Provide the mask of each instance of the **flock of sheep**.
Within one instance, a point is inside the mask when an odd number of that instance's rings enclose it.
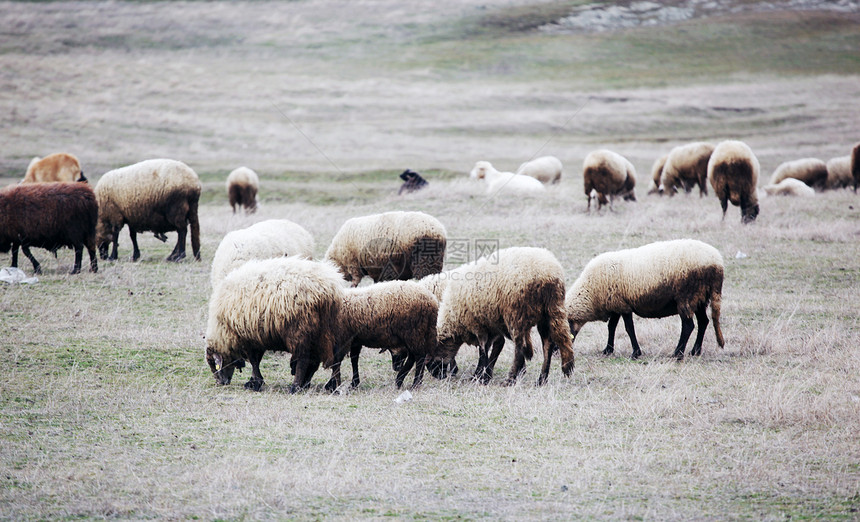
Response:
[[[444,225],[427,213],[398,211],[352,218],[341,225],[321,261],[313,261],[314,239],[301,225],[287,220],[267,220],[224,236],[213,258],[205,358],[218,384],[229,384],[235,371],[250,363],[253,374],[244,387],[258,391],[264,382],[259,365],[268,350],[291,352],[292,392],[305,388],[320,365],[333,371],[325,389],[336,390],[341,384],[340,367],[348,352],[352,368],[352,387],[360,384],[358,361],[362,347],[390,350],[398,388],[414,367],[413,387],[421,384],[425,368],[438,379],[457,372],[456,355],[464,343],[478,347],[479,359],[473,377],[487,384],[507,338],[516,348],[506,383],[515,383],[534,354],[530,332],[537,327],[544,360],[537,383],[546,382],[553,354],[559,352],[563,375],[570,376],[574,367],[573,341],[584,324],[595,320],[609,323],[605,355],[614,352],[615,329],[622,318],[636,357],[641,356],[632,317],[681,316],[682,330],[674,355],[682,359],[696,319],[699,328],[690,355],[699,355],[708,323],[708,305],[718,345],[724,345],[720,316],[724,263],[717,249],[692,239],[657,242],[639,248],[601,254],[590,261],[570,288],[565,288],[563,268],[549,249],[516,246],[496,251],[473,262],[443,272],[447,235]],[[74,274],[80,271],[83,248],[87,247],[92,272],[97,272],[96,248],[102,259],[117,259],[118,232],[128,225],[135,261],[140,255],[135,235],[149,231],[164,242],[166,232],[178,231],[178,240],[167,260],[183,260],[189,228],[194,258],[200,259],[198,204],[202,186],[194,170],[179,161],[163,159],[149,160],[105,173],[92,190],[74,156],[62,153],[32,160],[22,183],[0,190],[0,252],[12,251],[12,266],[16,267],[19,246],[38,274],[41,268],[29,248],[75,249]],[[701,142],[678,146],[653,164],[651,192],[674,194],[680,187],[689,192],[697,185],[704,196],[710,183],[726,213],[728,201],[741,208],[743,223],[756,219],[759,164],[751,149],[740,141],[725,141],[715,146]],[[860,143],[849,156],[826,163],[808,158],[780,165],[765,190],[777,194],[860,184]],[[636,170],[626,158],[610,150],[589,153],[583,164],[584,189],[590,205],[594,196],[600,207],[616,197],[635,200]],[[479,161],[469,175],[487,182],[488,191],[544,191],[544,185],[560,182],[562,163],[550,155],[524,164],[514,173],[497,171],[489,162]],[[255,211],[259,178],[252,170],[242,167],[229,174],[226,187],[231,207]],[[358,287],[365,276],[375,284]]]

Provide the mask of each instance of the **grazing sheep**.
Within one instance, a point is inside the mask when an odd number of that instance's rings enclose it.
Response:
[[[516,174],[528,176],[535,178],[545,184],[555,184],[559,183],[563,172],[563,167],[561,161],[557,158],[553,156],[543,156],[521,164],[517,170]]]
[[[257,206],[256,198],[259,187],[259,179],[257,173],[251,169],[243,166],[232,171],[228,176],[226,182],[226,189],[228,194],[229,202],[235,215],[237,207],[244,207],[247,213],[255,213]]]
[[[400,195],[405,192],[410,193],[426,187],[428,183],[420,174],[407,168],[399,177],[405,182],[401,186],[397,194]]]
[[[347,289],[340,311],[337,350],[335,354],[332,376],[325,388],[333,392],[341,383],[340,365],[348,349],[350,354],[352,369],[352,386],[357,387],[360,383],[358,357],[363,346],[392,351],[396,373],[395,385],[400,388],[407,374],[414,364],[415,370],[412,388],[419,386],[422,380],[426,357],[435,350],[438,301],[432,293],[417,282],[409,281],[390,281],[359,288]]]
[[[375,281],[418,279],[440,271],[443,264],[446,245],[446,229],[436,218],[421,212],[395,211],[347,219],[333,239],[324,257],[336,264],[352,286],[357,286],[365,275],[369,276]]]
[[[698,322],[698,333],[690,355],[699,355],[708,320],[706,310],[709,300],[716,339],[721,348],[725,344],[719,324],[724,267],[721,255],[715,248],[700,241],[684,239],[652,243],[638,248],[605,253],[592,259],[568,291],[565,302],[571,332],[574,338],[585,324],[592,321],[608,321],[608,342],[603,354],[613,354],[615,331],[618,321],[622,317],[633,348],[632,358],[639,358],[641,351],[634,330],[632,315],[649,318],[659,318],[675,315],[681,316],[682,332],[674,354],[678,359],[683,358],[686,345],[693,328],[693,314]]]
[[[336,269],[328,264],[291,257],[249,261],[227,275],[221,283],[214,288],[209,305],[209,314],[206,335],[206,360],[217,382],[222,385],[229,384],[235,368],[241,368],[246,360],[252,365],[252,375],[244,388],[259,391],[264,383],[259,367],[262,357],[267,350],[286,351],[292,354],[291,364],[295,376],[290,393],[306,388],[321,362],[326,368],[332,364],[336,337],[338,315],[344,296],[341,279]]]
[[[81,168],[78,158],[71,154],[63,153],[57,153],[41,158],[35,157],[31,160],[22,183],[53,182],[86,182],[87,180]]]
[[[668,153],[658,158],[653,164],[651,170],[651,180],[649,187],[648,194],[661,194],[660,186],[662,173],[663,169],[668,158]]]
[[[786,162],[779,165],[772,175],[770,181],[770,185],[776,185],[785,179],[790,178],[798,179],[813,188],[821,190],[825,188],[827,181],[827,169],[826,165],[822,160],[815,158],[805,158]]]
[[[498,193],[504,189],[505,193],[530,193],[541,192],[545,190],[543,184],[538,180],[530,176],[505,172],[500,172],[494,168],[490,162],[486,161],[477,161],[470,174],[470,178],[475,179],[482,179],[486,181],[487,185],[487,194],[494,195]]]
[[[851,171],[853,179],[853,189],[856,194],[857,189],[860,184],[860,142],[852,148],[851,161]]]
[[[826,187],[831,190],[843,188],[851,186],[853,182],[853,178],[851,172],[851,156],[847,155],[830,159],[826,164],[827,174],[827,178]]]
[[[213,287],[222,280],[233,270],[249,260],[255,259],[259,260],[280,257],[297,256],[309,259],[313,258],[314,240],[311,234],[297,223],[284,219],[274,219],[260,222],[243,229],[230,232],[224,236],[213,257],[210,280]]]
[[[137,232],[153,231],[157,237],[169,231],[178,231],[177,244],[168,257],[167,261],[179,261],[185,257],[185,239],[190,224],[192,249],[195,259],[200,260],[199,224],[197,212],[202,186],[196,173],[182,162],[166,159],[152,159],[107,172],[96,185],[95,192],[99,202],[99,220],[97,228],[97,243],[102,259],[108,259],[108,246],[112,241],[113,247],[109,259],[116,261],[119,233],[127,223],[133,247],[133,260],[139,259],[140,253],[137,242]]]
[[[718,144],[711,156],[708,165],[708,179],[721,204],[724,220],[729,200],[733,205],[741,207],[742,217],[742,223],[747,224],[755,220],[759,212],[759,207],[756,191],[760,167],[759,162],[748,145],[742,142],[733,140],[727,140]]]
[[[437,348],[428,368],[435,377],[443,377],[449,372],[460,346],[464,343],[479,346],[479,360],[474,376],[484,384],[490,380],[495,362],[504,343],[494,343],[501,336],[514,340],[516,347],[515,358],[506,383],[513,385],[524,369],[525,361],[531,359],[533,352],[530,336],[531,328],[536,326],[543,342],[544,359],[538,383],[543,384],[548,376],[552,352],[556,349],[561,351],[562,371],[568,377],[573,370],[574,360],[570,335],[564,312],[564,276],[562,268],[552,253],[545,249],[526,247],[501,249],[492,256],[483,258],[445,273],[448,280],[440,303],[437,324]],[[488,356],[488,352],[494,344],[493,352]]]
[[[41,266],[30,252],[29,247],[43,248],[55,253],[61,246],[75,249],[75,262],[71,274],[80,273],[83,247],[87,248],[90,258],[90,270],[97,273],[98,268],[95,250],[95,232],[98,213],[98,207],[95,195],[88,184],[80,183],[51,182],[34,184],[21,184],[0,190],[0,252],[5,253],[12,249],[12,267],[17,267],[19,245],[25,256],[32,262],[35,273],[41,273]]]
[[[636,201],[634,190],[636,179],[635,168],[626,158],[612,151],[601,149],[588,154],[583,163],[584,193],[588,198],[588,210],[590,210],[592,195],[592,191],[596,191],[598,202],[598,210],[604,205],[608,203],[607,196],[613,199],[617,196],[621,196],[625,200]]]
[[[670,152],[662,171],[660,186],[660,191],[671,196],[676,193],[677,187],[682,186],[688,194],[695,185],[699,185],[700,197],[707,195],[707,165],[714,148],[712,144],[704,142],[695,142],[673,148]]]
[[[807,185],[801,180],[793,178],[786,178],[776,184],[768,185],[764,187],[765,192],[769,195],[791,196],[810,197],[815,196],[815,190]]]

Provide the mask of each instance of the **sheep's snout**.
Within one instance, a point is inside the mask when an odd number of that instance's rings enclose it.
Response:
[[[440,379],[444,379],[457,374],[459,370],[455,359],[445,360],[438,358],[430,359],[426,364],[426,368],[434,378]]]
[[[79,179],[76,181],[86,183],[89,181],[81,170]]]

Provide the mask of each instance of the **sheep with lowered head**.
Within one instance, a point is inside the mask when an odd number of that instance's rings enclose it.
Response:
[[[673,148],[670,152],[663,168],[660,184],[660,192],[667,193],[671,196],[675,194],[678,187],[683,187],[688,194],[694,185],[699,185],[700,197],[707,195],[707,165],[714,148],[712,144],[704,142],[694,142]]]
[[[763,187],[765,192],[769,195],[811,197],[815,196],[815,190],[807,185],[801,180],[793,178],[786,178],[776,184],[773,184]]]
[[[192,251],[195,259],[200,260],[199,222],[197,212],[202,186],[196,173],[184,163],[168,159],[151,159],[105,173],[97,184],[95,190],[99,203],[99,220],[97,228],[97,243],[102,259],[116,260],[119,233],[124,225],[128,225],[133,248],[133,260],[139,259],[140,253],[137,242],[137,232],[152,231],[157,235],[172,231],[178,231],[177,243],[171,254],[167,257],[167,261],[179,261],[185,257],[185,240],[190,225]],[[112,252],[108,258],[108,245],[113,242]]]
[[[720,202],[724,220],[729,200],[733,205],[741,207],[742,223],[747,224],[755,220],[759,212],[758,198],[756,193],[760,167],[758,160],[748,145],[740,141],[732,140],[726,140],[717,145],[708,163],[708,179]]]
[[[565,304],[571,332],[575,338],[585,323],[593,321],[608,321],[608,341],[603,353],[607,355],[613,353],[615,332],[619,319],[622,318],[633,348],[632,358],[638,358],[641,353],[633,325],[632,314],[648,318],[659,318],[675,315],[681,316],[682,326],[681,335],[674,354],[679,359],[683,358],[687,342],[694,326],[693,315],[698,320],[698,333],[690,355],[699,355],[708,321],[706,310],[709,302],[717,343],[723,348],[724,341],[719,322],[724,268],[722,257],[716,249],[700,241],[685,239],[652,243],[642,247],[601,254],[587,263],[582,273],[567,292]]]
[[[31,160],[22,183],[53,182],[86,182],[87,180],[81,168],[78,158],[71,154],[65,153],[55,153],[43,158],[35,157]]]
[[[234,369],[243,367],[245,359],[252,365],[252,375],[244,388],[259,391],[264,383],[259,367],[262,357],[267,350],[291,352],[295,378],[290,389],[291,394],[306,387],[321,363],[327,367],[332,364],[335,346],[338,316],[344,296],[340,274],[329,264],[291,257],[249,261],[231,272],[214,288],[209,305],[205,358],[218,384],[230,384]]]
[[[826,164],[827,174],[826,188],[833,190],[852,186],[853,180],[851,173],[851,156],[847,155],[830,159]]]
[[[500,172],[494,168],[490,162],[486,161],[477,161],[470,174],[470,179],[484,179],[487,185],[487,194],[494,195],[503,191],[506,193],[534,193],[545,191],[543,184],[538,180],[530,176],[508,172]]]
[[[853,179],[853,189],[856,194],[857,189],[860,184],[860,142],[852,148],[851,159],[851,171]]]
[[[590,210],[592,195],[592,191],[596,192],[598,203],[598,210],[604,205],[611,202],[607,199],[607,195],[612,199],[619,196],[626,200],[636,201],[634,190],[636,179],[635,169],[631,162],[619,154],[605,149],[601,149],[592,152],[587,155],[583,163],[584,192],[588,199],[588,210]]]
[[[785,179],[790,178],[798,179],[812,188],[821,190],[825,188],[827,181],[827,169],[826,165],[822,160],[815,158],[804,158],[796,160],[785,162],[779,165],[770,178],[770,185],[776,185]]]
[[[235,215],[237,207],[244,207],[247,213],[255,213],[257,206],[256,198],[259,186],[259,179],[257,173],[251,169],[243,166],[232,171],[228,176],[226,182],[226,187],[230,204]]]
[[[324,257],[339,267],[345,279],[356,287],[365,275],[376,281],[419,279],[427,275],[440,272],[443,264],[447,238],[445,227],[436,218],[421,212],[392,211],[384,213],[352,218],[346,221],[335,235]]]
[[[555,184],[559,183],[563,172],[563,167],[561,162],[557,157],[551,156],[544,156],[522,163],[515,174],[529,176],[534,178],[545,184]]]
[[[661,178],[663,169],[668,158],[668,154],[659,157],[652,165],[651,172],[651,180],[649,187],[648,194],[661,194],[660,187]]]

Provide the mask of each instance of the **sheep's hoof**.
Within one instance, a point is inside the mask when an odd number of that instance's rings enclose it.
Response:
[[[337,384],[334,379],[330,379],[326,384],[324,387],[325,390],[329,392],[333,392],[337,390],[338,386],[338,382]]]
[[[678,362],[683,361],[684,357],[684,353],[682,352],[675,352],[674,355]]]
[[[354,378],[351,382],[351,387],[354,388],[358,388],[360,384],[360,380],[356,378]]]
[[[571,360],[569,364],[566,364],[562,366],[563,376],[564,374],[567,378],[571,376],[574,370],[575,364],[573,360]]]
[[[610,346],[608,346],[603,350],[603,354],[608,356],[614,353],[614,347]]]
[[[631,358],[633,360],[635,360],[639,358],[642,354],[642,352],[640,351],[636,351],[632,353]]]
[[[78,266],[77,268],[73,268],[69,273],[71,275],[77,274],[81,272],[80,268]]]
[[[167,261],[173,262],[177,262],[180,261],[186,257],[185,253],[183,252],[179,252],[181,253],[171,254],[171,255],[167,257]]]
[[[251,379],[244,384],[244,388],[249,390],[256,391],[260,391],[263,384],[262,380]]]

